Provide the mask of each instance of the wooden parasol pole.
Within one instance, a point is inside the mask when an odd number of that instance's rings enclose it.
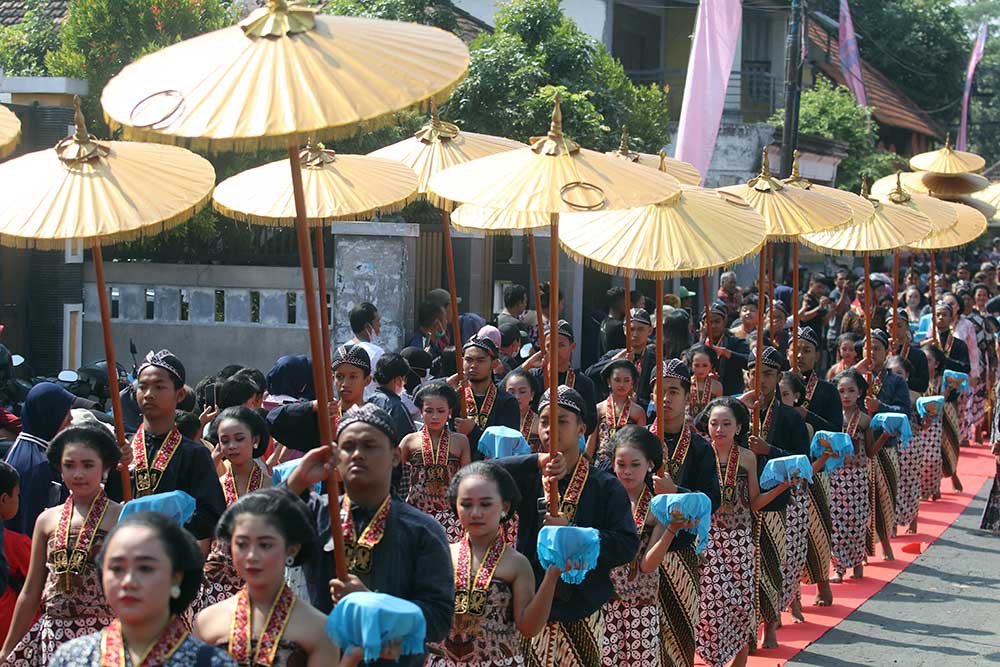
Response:
[[[759,265],[758,288],[758,309],[756,339],[756,351],[754,371],[754,385],[755,399],[752,414],[752,425],[754,434],[759,434],[759,424],[760,418],[759,397],[761,386],[761,358],[763,351],[763,325],[765,305],[765,291],[767,252],[768,244],[765,242],[761,249]]]
[[[98,293],[110,397],[114,421],[115,436],[120,449],[127,447],[128,443],[125,437],[124,426],[117,369],[111,332],[110,309],[103,265],[102,251],[98,237],[93,237],[92,242],[92,249]],[[131,500],[132,496],[130,477],[128,468],[124,467],[120,472],[122,479],[122,496],[125,501]]]
[[[867,251],[864,255],[864,273],[865,271],[864,285],[865,289],[864,294],[864,301],[865,343],[865,358],[869,360],[869,365],[871,362],[871,296],[870,265],[870,257]]]
[[[708,277],[707,273],[701,276],[701,289],[702,287],[704,309],[703,313],[707,337],[710,338],[710,334],[708,318],[711,301],[709,298],[708,287]]]
[[[559,262],[560,252],[558,240],[559,213],[550,213],[550,264],[549,321],[550,333],[548,340],[548,375],[550,396],[549,411],[550,426],[549,431],[549,454],[554,457],[558,451],[558,403],[557,399],[559,383],[557,358],[558,346],[558,337],[557,329],[559,318]],[[558,481],[552,478],[549,482],[549,514],[557,517],[559,513],[559,502]]]
[[[631,331],[631,310],[632,306],[631,301],[631,274],[627,272],[624,279],[625,285],[625,310],[624,329],[625,339],[626,358],[631,359],[630,337]]]
[[[797,354],[798,346],[799,314],[799,245],[797,239],[791,242],[792,248],[792,314],[793,320],[791,344],[791,367],[793,372],[799,373]]]
[[[324,356],[316,287],[314,283],[312,250],[308,231],[299,150],[297,146],[293,145],[288,148],[296,213],[296,233],[309,328],[310,349],[318,415],[323,415],[328,409],[330,398],[323,360]],[[348,573],[343,533],[336,528],[341,524],[339,495],[335,479],[331,478],[326,482],[337,579],[345,580]],[[329,418],[317,418],[321,447],[332,447],[331,424]]]
[[[458,312],[457,297],[457,288],[450,220],[447,210],[442,210],[442,222],[445,247],[447,274],[449,288],[453,343],[456,360],[456,370],[459,387],[459,415],[466,415],[465,394],[463,383],[464,370],[461,331]]]
[[[935,250],[930,250],[930,293],[929,297],[931,313],[930,324],[931,322],[931,333],[933,344],[939,345],[936,327],[936,320],[935,316],[936,306],[936,296],[935,273],[936,265]]]
[[[900,306],[898,302],[899,294],[898,288],[899,284],[900,256],[900,250],[896,249],[894,254],[893,275],[892,277],[893,281],[892,290],[893,288],[893,297],[892,301],[893,305],[892,333],[891,340],[892,349],[894,350],[897,344],[900,344],[897,333],[898,329],[898,312]]]
[[[536,256],[535,241],[533,233],[527,232],[529,250],[535,307],[539,349],[545,349],[545,338],[544,327],[542,323],[541,296],[540,286]],[[543,377],[543,385],[547,382],[547,378]]]
[[[329,326],[329,315],[326,307],[327,301],[325,262],[324,230],[323,226],[317,226],[314,231],[314,236],[316,248],[316,256],[319,306],[321,314],[320,320],[321,324],[323,351],[323,373],[326,380],[328,397],[333,397],[333,384],[331,368],[331,348]]]
[[[663,421],[663,362],[665,338],[664,329],[664,321],[662,315],[663,310],[661,305],[664,297],[662,277],[657,277],[655,282],[656,308],[655,321],[657,326],[656,349],[656,362],[655,377],[656,413],[655,423],[657,424],[658,436],[662,448],[664,444],[665,430],[665,425]],[[663,456],[664,461],[661,465],[660,473],[662,474],[666,456]]]

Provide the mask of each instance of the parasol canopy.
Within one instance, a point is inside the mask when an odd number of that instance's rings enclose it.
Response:
[[[0,106],[0,158],[5,157],[12,153],[16,147],[19,140],[21,129],[21,124],[16,115],[4,106]]]
[[[125,137],[220,151],[249,151],[303,144],[311,137],[325,139],[353,133],[360,127],[371,128],[390,122],[394,112],[431,100],[443,100],[466,71],[469,58],[467,48],[459,38],[438,28],[399,22],[317,14],[317,8],[298,2],[272,0],[236,25],[185,40],[148,55],[125,67],[103,90],[101,101],[112,128],[123,127]]]
[[[930,220],[933,232],[941,231],[956,223],[957,215],[953,207],[946,202],[931,196],[910,193],[905,191],[901,179],[898,178],[896,189],[878,197],[878,200],[906,207],[922,213]]]
[[[988,187],[989,181],[984,177],[974,173],[951,174],[939,174],[931,172],[901,172],[899,176],[903,189],[909,192],[919,194],[932,194],[939,197],[950,198],[975,193]],[[897,175],[890,175],[879,179],[874,183],[871,190],[874,195],[880,195],[887,194],[896,189],[897,181]]]
[[[867,197],[859,196],[845,190],[816,184],[801,176],[799,169],[799,153],[796,149],[793,153],[792,173],[790,177],[782,180],[784,184],[817,193],[834,199],[850,207],[852,215],[850,224],[865,224],[874,213],[875,206]]]
[[[944,148],[919,154],[911,158],[909,163],[912,170],[919,171],[935,172],[939,174],[956,174],[979,171],[985,167],[985,158],[973,153],[953,149],[950,144],[950,136],[947,136]]]
[[[549,133],[543,137],[533,138],[530,147],[500,153],[450,168],[433,176],[428,185],[430,191],[447,200],[466,203],[490,209],[542,213],[565,213],[583,210],[618,209],[632,208],[662,201],[679,190],[679,182],[669,175],[603,153],[581,148],[573,141],[563,136],[560,98],[557,93]]]
[[[987,219],[978,211],[965,205],[947,202],[940,202],[946,206],[952,209],[956,216],[956,222],[952,225],[943,230],[934,232],[920,241],[910,244],[910,248],[922,250],[941,250],[954,248],[969,244],[979,238],[987,230]]]
[[[462,132],[457,125],[439,119],[435,104],[432,108],[430,120],[412,137],[371,152],[370,156],[394,160],[408,166],[416,173],[418,180],[418,193],[425,194],[431,204],[443,209],[446,203],[428,190],[428,182],[433,175],[448,168],[497,153],[525,147],[522,143],[506,138],[469,132]]]
[[[607,153],[617,157],[646,166],[659,169],[677,179],[683,185],[700,186],[702,175],[695,166],[687,162],[673,158],[667,157],[663,150],[657,155],[636,152],[629,150],[627,130],[623,125],[619,148]]]
[[[995,208],[1000,208],[1000,182],[992,182],[987,188],[972,195],[972,198],[986,203]]]
[[[821,231],[845,224],[852,220],[853,214],[851,207],[833,198],[799,187],[789,186],[771,176],[766,148],[763,154],[761,174],[744,184],[724,187],[718,189],[742,199],[761,214],[767,223],[767,236],[773,240],[793,240],[802,234]]]
[[[549,215],[544,213],[509,211],[501,209],[492,209],[465,204],[457,207],[450,215],[451,225],[460,231],[487,234],[514,234],[539,230],[548,229],[550,222]]]
[[[956,197],[947,199],[948,202],[959,203],[974,208],[985,216],[988,221],[994,219],[997,213],[997,208],[985,201],[977,199],[970,195]]]
[[[648,279],[700,275],[737,263],[759,251],[766,239],[766,225],[762,216],[738,197],[715,190],[684,186],[679,192],[656,204],[624,210],[564,214],[560,240],[563,248],[570,257],[604,272],[621,275],[635,274]]]
[[[366,218],[378,212],[386,214],[400,210],[415,196],[418,182],[416,175],[409,167],[391,160],[363,155],[341,155],[318,144],[309,144],[300,153],[301,170],[304,190],[307,222],[312,226],[319,226],[335,220],[353,220]],[[248,170],[225,180],[217,186],[213,198],[213,207],[222,214],[235,219],[256,224],[290,226],[295,224],[296,215],[289,160],[285,159]]]
[[[805,244],[822,252],[832,252],[838,254],[865,254],[891,251],[928,236],[932,230],[930,219],[924,214],[912,208],[886,201],[868,200],[867,185],[863,184],[862,197],[873,206],[873,212],[864,221],[843,226],[822,232],[802,235],[799,239]]]
[[[215,170],[207,160],[183,148],[134,142],[99,142],[89,135],[77,102],[75,134],[59,142],[55,148],[30,153],[0,164],[0,191],[4,206],[0,208],[0,245],[46,249],[62,249],[68,240],[82,240],[107,245],[158,233],[189,220],[209,200],[215,180]]]

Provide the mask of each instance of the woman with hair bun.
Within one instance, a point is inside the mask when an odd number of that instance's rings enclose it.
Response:
[[[193,633],[209,644],[226,650],[238,665],[250,667],[263,664],[272,667],[318,667],[336,662],[338,653],[325,632],[325,616],[304,600],[299,599],[285,581],[285,568],[299,565],[310,557],[318,547],[317,534],[305,506],[285,488],[272,488],[251,493],[239,499],[225,511],[217,528],[217,540],[229,549],[237,575],[247,583],[235,595],[203,610],[194,618]]]

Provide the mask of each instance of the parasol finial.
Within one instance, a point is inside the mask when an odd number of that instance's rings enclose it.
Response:
[[[619,151],[624,154],[629,154],[628,139],[627,126],[623,124],[621,132],[621,137],[620,142]]]
[[[950,137],[950,133],[946,133],[946,140],[944,148],[945,152],[951,150]]]
[[[661,150],[658,152],[659,162],[658,169],[662,172],[666,172],[666,155],[665,151]]]
[[[81,108],[79,96],[74,96],[74,121],[76,126],[73,135],[65,138],[56,145],[55,150],[60,159],[66,164],[74,165],[109,155],[109,149],[105,146],[96,142],[94,137],[89,134]]]
[[[266,6],[258,8],[239,23],[245,34],[249,37],[283,37],[290,34],[306,32],[313,29],[316,24],[315,17],[318,7],[311,7],[302,2],[282,0],[267,0]]]
[[[776,191],[784,188],[779,182],[773,179],[770,169],[769,158],[767,147],[762,150],[762,162],[760,174],[748,181],[747,185],[752,188],[758,191]]]
[[[868,180],[866,175],[862,175],[861,189],[860,196],[865,199],[869,199],[869,189]]]
[[[460,130],[456,124],[440,120],[438,109],[436,104],[432,99],[431,104],[431,118],[418,131],[414,133],[414,137],[426,144],[451,140],[459,136]]]
[[[797,149],[793,151],[793,158],[791,174],[791,180],[798,180],[800,177],[800,170],[799,163],[800,153]]]
[[[611,155],[636,163],[640,161],[640,153],[631,151],[628,144],[628,138],[627,127],[623,124],[621,132],[621,138],[619,147],[615,150],[610,152]]]
[[[896,171],[896,188],[887,196],[893,203],[900,204],[910,201],[912,199],[909,193],[904,190],[901,181],[901,171]]]
[[[760,176],[766,179],[770,179],[771,177],[768,152],[766,146],[762,152],[762,164]]]
[[[545,137],[532,137],[531,144],[532,150],[539,154],[555,156],[555,155],[576,153],[579,149],[579,145],[564,137],[562,129],[561,92],[557,90],[554,96],[554,103],[549,132]]]
[[[300,150],[299,155],[302,168],[321,168],[336,161],[336,154],[335,150],[326,148],[323,143],[316,142],[313,136],[309,136],[306,145]]]
[[[86,126],[84,117],[82,113],[80,97],[77,95],[74,96],[74,118],[75,128],[74,137],[77,142],[82,143],[87,142],[90,136]]]

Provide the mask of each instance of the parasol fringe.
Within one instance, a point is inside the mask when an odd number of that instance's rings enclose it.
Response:
[[[308,227],[324,226],[329,223],[339,221],[357,221],[361,219],[369,219],[378,214],[388,215],[399,212],[411,203],[419,199],[420,194],[414,193],[400,200],[366,210],[338,216],[314,217],[306,217]],[[229,208],[214,199],[211,204],[215,211],[224,216],[238,221],[260,226],[291,228],[295,226],[296,219],[294,215],[282,217],[263,216]]]
[[[104,111],[104,117],[112,134],[121,129],[123,138],[130,141],[147,142],[174,145],[210,154],[230,152],[248,153],[269,150],[287,149],[291,145],[300,146],[311,140],[323,142],[340,140],[352,137],[363,132],[369,132],[395,123],[397,114],[412,110],[428,112],[432,104],[443,104],[465,76],[464,75],[444,88],[409,105],[377,116],[337,127],[306,130],[281,135],[238,138],[213,138],[178,136],[147,128],[140,128],[117,122]]]
[[[207,205],[211,197],[210,192],[195,204],[160,222],[135,229],[127,230],[110,234],[104,234],[99,237],[101,246],[109,246],[145,237],[158,235],[191,220],[198,212]],[[54,250],[64,250],[67,241],[86,241],[89,248],[89,241],[94,237],[72,237],[41,239],[5,234],[0,234],[0,245],[7,247],[19,249]]]
[[[674,277],[698,277],[709,274],[718,269],[738,265],[751,256],[759,254],[766,241],[763,237],[760,241],[741,255],[729,261],[716,263],[709,266],[687,269],[675,269],[659,271],[651,271],[638,268],[618,266],[599,261],[582,254],[578,251],[567,246],[564,242],[560,241],[561,248],[567,255],[577,263],[611,275],[626,277],[630,275],[649,280],[664,279]]]
[[[471,226],[461,225],[453,221],[450,222],[452,228],[460,232],[493,236],[503,236],[507,235],[514,236],[519,236],[528,233],[549,229],[550,224],[546,222],[537,226],[521,228],[501,228],[495,229],[491,228],[487,229]]]
[[[866,254],[872,255],[889,253],[907,247],[905,246],[895,246],[891,247],[865,250],[861,249],[835,249],[820,245],[814,242],[807,240],[804,235],[798,238],[799,242],[812,249],[826,255],[839,256],[862,256]]]

